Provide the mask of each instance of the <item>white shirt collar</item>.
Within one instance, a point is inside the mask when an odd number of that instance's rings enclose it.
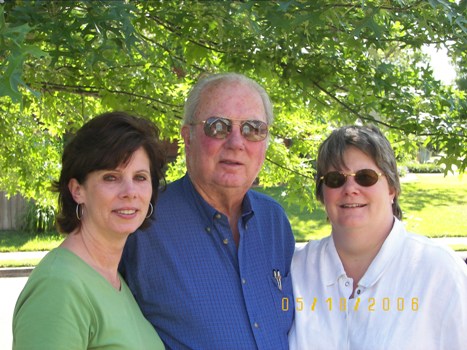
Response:
[[[392,228],[376,256],[360,281],[359,286],[366,288],[370,287],[375,284],[382,275],[387,267],[390,265],[397,256],[397,252],[402,246],[406,235],[402,222],[395,218],[394,219],[394,223]],[[342,276],[346,277],[345,271],[335,246],[332,236],[329,236],[323,240],[325,245],[324,247],[325,255],[324,253],[325,261],[324,263],[327,268],[323,270],[323,283],[328,286],[335,284]]]

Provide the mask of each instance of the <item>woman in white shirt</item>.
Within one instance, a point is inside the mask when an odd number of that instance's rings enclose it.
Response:
[[[291,269],[294,292],[294,303],[283,303],[283,307],[295,306],[295,321],[288,336],[291,349],[456,349],[466,348],[467,339],[467,265],[449,248],[443,247],[422,236],[408,233],[401,221],[402,213],[398,203],[400,187],[395,157],[389,142],[375,126],[347,126],[335,130],[321,145],[318,153],[316,194],[319,201],[324,204],[332,229],[330,236],[319,241],[312,241],[295,252]]]

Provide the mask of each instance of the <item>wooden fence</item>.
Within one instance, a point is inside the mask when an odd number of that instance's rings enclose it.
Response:
[[[20,221],[25,212],[26,208],[27,202],[22,196],[18,195],[12,196],[9,198],[7,198],[6,193],[0,191],[0,230],[14,230],[19,229],[21,225]]]

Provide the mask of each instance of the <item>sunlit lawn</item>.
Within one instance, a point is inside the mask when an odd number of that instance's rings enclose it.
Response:
[[[56,233],[31,234],[26,232],[10,231],[0,231],[0,252],[32,251],[47,251],[56,247],[63,241],[63,236]]]
[[[35,266],[40,262],[41,258],[34,258],[36,259],[10,260],[1,260],[0,263],[0,268],[9,268],[28,267]]]
[[[404,220],[407,224],[408,230],[431,237],[467,236],[467,176],[452,176],[444,177],[440,175],[421,174],[416,176],[415,181],[406,182],[402,184],[401,206],[404,212]]]

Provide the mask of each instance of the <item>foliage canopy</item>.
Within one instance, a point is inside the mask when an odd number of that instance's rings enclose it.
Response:
[[[313,207],[313,161],[319,143],[334,127],[350,123],[376,123],[390,139],[399,157],[415,151],[420,145],[429,145],[442,153],[447,173],[455,166],[463,173],[467,165],[466,152],[467,103],[465,86],[467,45],[466,1],[433,0],[425,1],[406,0],[334,1],[327,0],[251,1],[191,1],[171,0],[149,1],[0,1],[0,186],[11,194],[18,192],[47,204],[53,201],[48,189],[52,180],[59,176],[61,150],[67,138],[88,119],[106,110],[125,110],[153,120],[160,128],[164,138],[173,141],[178,139],[184,99],[193,82],[205,72],[237,71],[256,79],[269,91],[274,103],[276,118],[266,162],[259,181],[266,186],[285,182],[288,197]],[[458,86],[446,86],[436,79],[421,48],[428,44],[445,47],[459,68]],[[182,154],[167,172],[169,181],[184,172],[184,159]]]

